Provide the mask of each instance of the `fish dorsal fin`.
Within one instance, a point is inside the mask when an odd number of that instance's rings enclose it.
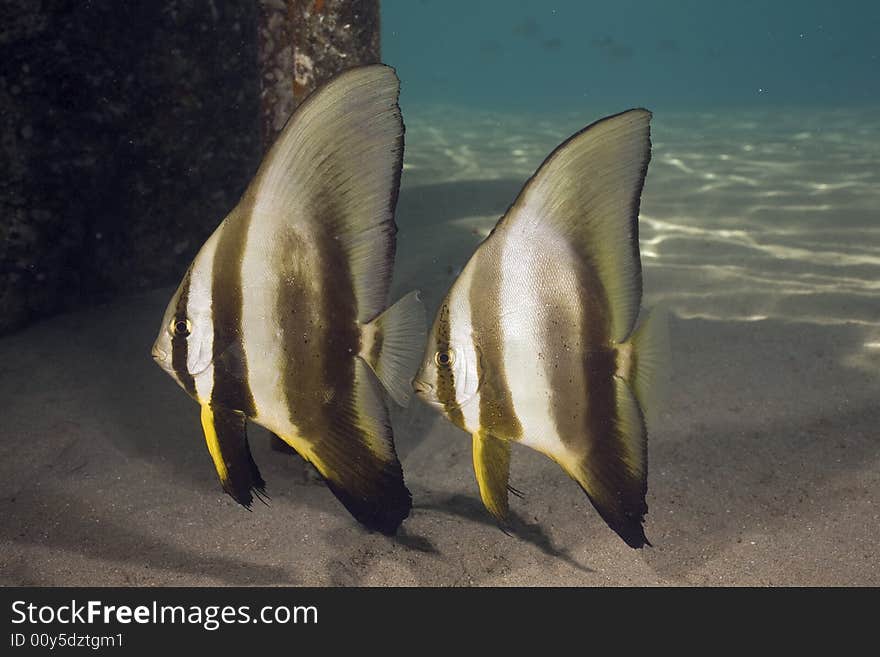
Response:
[[[280,241],[292,230],[307,237],[338,240],[346,254],[358,306],[358,321],[365,322],[376,316],[386,305],[394,258],[396,226],[394,220],[402,164],[404,128],[398,103],[399,81],[393,69],[383,65],[370,65],[343,72],[307,98],[292,115],[266,157],[245,197],[252,203],[251,221],[273,223],[263,234],[276,235]]]
[[[598,121],[578,132],[554,150],[528,182],[498,227],[528,239],[535,239],[533,231],[550,231],[570,244],[575,253],[596,270],[610,305],[612,338],[619,343],[625,340],[633,330],[641,299],[642,285],[638,238],[638,217],[641,193],[651,155],[650,128],[651,113],[643,109],[633,109]]]

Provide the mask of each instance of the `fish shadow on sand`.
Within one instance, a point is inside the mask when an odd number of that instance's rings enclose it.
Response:
[[[404,524],[395,536],[391,537],[392,541],[409,550],[426,554],[440,554],[435,545],[427,537],[411,533]]]
[[[561,560],[579,571],[593,574],[594,570],[576,561],[566,551],[555,546],[540,524],[528,522],[523,516],[513,511],[509,512],[508,525],[501,526],[487,511],[479,499],[463,494],[456,493],[441,497],[434,496],[433,501],[418,503],[418,509],[437,512],[462,518],[484,526],[493,527],[506,534],[512,539],[518,539],[533,545],[547,555]]]
[[[461,494],[426,496],[416,491],[413,515],[423,517],[409,521],[426,522],[425,516],[438,514],[467,521],[505,533],[509,543],[500,538],[484,551],[461,547],[438,549],[431,538],[413,533],[406,522],[395,537],[387,537],[350,525],[331,533],[327,543],[336,546],[333,557],[326,562],[327,578],[332,586],[359,586],[388,582],[388,562],[399,564],[394,574],[399,580],[392,580],[394,584],[447,585],[478,585],[488,579],[498,576],[504,577],[515,571],[523,553],[521,541],[535,546],[548,556],[559,559],[578,571],[589,573],[596,572],[577,562],[566,552],[557,548],[539,525],[530,523],[512,512],[509,526],[503,531],[477,499]],[[438,531],[438,525],[432,522],[432,535]],[[352,540],[353,531],[360,535],[357,540]]]

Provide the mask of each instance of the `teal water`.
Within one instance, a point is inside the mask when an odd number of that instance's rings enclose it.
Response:
[[[687,0],[622,0],[615,2],[516,0],[383,0],[383,58],[398,69],[403,81],[402,103],[451,102],[487,108],[547,110],[645,105],[655,110],[713,107],[848,106],[880,103],[880,40],[880,4],[867,0],[779,2],[744,0],[738,2]]]

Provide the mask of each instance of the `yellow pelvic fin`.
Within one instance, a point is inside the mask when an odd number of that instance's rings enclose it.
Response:
[[[265,502],[265,483],[251,455],[246,433],[246,417],[242,412],[228,410],[220,407],[204,404],[201,408],[201,420],[208,449],[224,491],[239,503],[249,508],[253,501],[253,494]]]
[[[473,434],[473,464],[483,503],[487,510],[499,520],[505,520],[509,512],[508,497],[508,490],[510,455],[510,443],[481,430]]]
[[[224,487],[228,481],[229,477],[228,469],[225,462],[221,451],[214,421],[214,414],[209,404],[204,404],[201,408],[201,421],[204,432],[209,453],[214,463],[219,478]]]

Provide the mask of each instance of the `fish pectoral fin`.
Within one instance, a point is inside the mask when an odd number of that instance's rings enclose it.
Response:
[[[616,404],[616,416],[611,424],[611,428],[604,436],[591,436],[591,444],[583,454],[561,453],[551,455],[583,489],[593,505],[606,522],[630,547],[639,548],[650,544],[645,535],[643,524],[647,508],[645,497],[647,490],[647,436],[643,417],[628,384],[622,378],[614,377]]]
[[[418,292],[411,292],[402,298],[369,323],[363,326],[363,347],[360,356],[371,368],[395,402],[402,406],[406,406],[412,392],[412,380],[421,359],[425,342],[425,320],[424,309]]]
[[[201,419],[208,449],[223,488],[236,502],[248,508],[252,505],[254,494],[265,503],[267,496],[265,490],[265,483],[250,452],[246,430],[246,416],[240,412],[206,404],[201,406]]]
[[[662,402],[665,397],[670,356],[667,310],[663,307],[655,307],[647,315],[633,333],[628,342],[618,347],[618,370],[622,369],[621,354],[628,348],[629,354],[626,371],[618,373],[629,384],[649,427],[656,418]]]
[[[321,436],[302,436],[302,442],[307,443],[300,451],[316,468],[325,480],[333,493],[355,518],[368,528],[390,536],[394,534],[411,509],[411,495],[405,485],[401,465],[396,454],[389,415],[377,383],[363,363],[356,359],[354,395],[348,400],[334,399],[334,413],[327,414],[332,419]]]
[[[473,434],[473,463],[482,501],[487,510],[500,521],[506,521],[509,512],[508,497],[509,483],[510,443],[487,432],[480,430]]]

